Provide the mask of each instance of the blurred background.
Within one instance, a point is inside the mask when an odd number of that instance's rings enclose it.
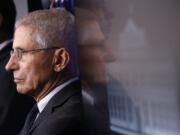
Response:
[[[180,135],[180,88],[179,84],[180,76],[180,62],[179,58],[180,32],[180,0],[90,0],[75,0],[75,10],[77,34],[77,44],[79,59],[80,73],[82,81],[82,89],[85,117],[85,122],[89,128],[86,134],[99,135]],[[48,8],[50,7],[50,0],[13,0],[16,4],[18,12],[18,18],[34,10]]]

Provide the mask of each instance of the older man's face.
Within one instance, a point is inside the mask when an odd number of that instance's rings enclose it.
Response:
[[[80,31],[79,38],[85,39],[81,46],[80,44],[79,47],[79,52],[80,70],[82,79],[90,85],[99,84],[99,83],[104,84],[108,83],[107,82],[106,72],[105,67],[106,62],[105,57],[107,54],[107,49],[104,44],[105,38],[97,21],[90,21],[92,22],[87,22],[86,25],[80,25],[79,29],[78,30]],[[84,31],[84,33],[81,33],[81,31]]]
[[[29,94],[33,96],[36,96],[40,91],[44,89],[48,89],[48,88],[50,84],[49,79],[50,81],[54,74],[52,65],[53,53],[55,51],[47,51],[49,52],[42,51],[38,51],[40,52],[29,53],[25,53],[22,55],[22,59],[18,60],[15,54],[12,54],[10,59],[6,66],[6,70],[14,71],[13,72],[14,76],[14,80],[17,86],[17,91],[20,93],[25,94]],[[17,29],[15,33],[15,37],[13,45],[13,49],[16,50],[16,49],[29,50],[41,48],[32,42],[30,37],[33,31],[30,29],[22,26]]]

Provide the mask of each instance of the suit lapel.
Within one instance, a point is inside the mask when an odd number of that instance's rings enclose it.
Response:
[[[63,106],[64,103],[67,102],[68,99],[75,94],[79,93],[81,92],[80,81],[78,80],[79,81],[75,81],[71,83],[65,87],[61,90],[55,95],[52,98],[41,113],[39,115],[37,119],[33,125],[30,131],[31,132],[45,120],[55,111],[55,108]]]

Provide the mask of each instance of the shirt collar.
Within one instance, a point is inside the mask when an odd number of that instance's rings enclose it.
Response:
[[[4,48],[11,42],[14,40],[10,39],[5,41],[1,43],[0,44],[0,51]]]
[[[71,83],[79,79],[79,77],[75,77],[58,86],[54,89],[47,95],[37,103],[38,108],[40,113],[41,113],[50,100],[54,95],[60,91],[66,86]]]

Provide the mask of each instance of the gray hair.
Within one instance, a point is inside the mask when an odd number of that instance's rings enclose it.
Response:
[[[43,10],[39,10],[32,12],[18,21],[17,21],[15,25],[15,29],[17,29],[20,27],[26,27],[32,29],[31,33],[32,41],[38,45],[42,48],[55,47],[63,47],[67,49],[70,55],[70,61],[67,70],[69,74],[79,74],[77,62],[77,50],[75,40],[75,25],[75,20],[73,15],[65,9],[63,8],[55,9],[51,9]]]
[[[16,22],[15,26],[16,30],[17,28],[22,26],[31,28],[33,30],[31,34],[32,38],[32,41],[44,48],[49,47],[54,47],[52,46],[59,47],[65,47],[69,50],[72,46],[72,42],[74,45],[74,16],[72,15],[67,11],[63,8],[61,8],[59,9],[39,10],[32,12],[18,21]]]

